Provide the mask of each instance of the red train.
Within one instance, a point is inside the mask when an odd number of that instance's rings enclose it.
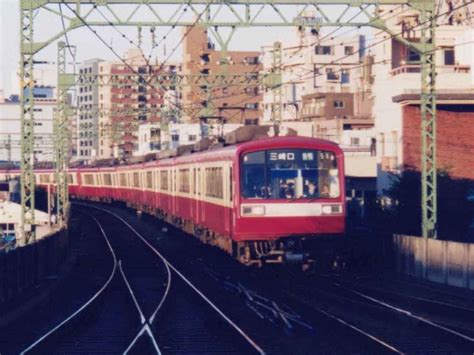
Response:
[[[69,173],[69,189],[71,197],[106,202],[121,201],[132,207],[159,217],[208,243],[218,246],[245,264],[268,262],[304,261],[309,257],[309,251],[317,248],[321,240],[341,239],[345,229],[344,159],[342,150],[334,143],[318,139],[298,137],[276,137],[259,139],[230,146],[138,164],[109,167],[71,169]],[[36,173],[37,184],[44,187],[53,182],[53,171],[43,170]]]

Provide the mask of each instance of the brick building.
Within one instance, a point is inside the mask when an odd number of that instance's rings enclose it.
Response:
[[[419,119],[419,99],[421,88],[421,68],[419,62],[419,54],[392,38],[387,37],[386,32],[375,33],[375,45],[372,49],[376,64],[373,68],[374,78],[374,110],[377,147],[377,189],[380,194],[391,185],[391,175],[400,173],[408,166],[420,169],[421,131]],[[436,60],[438,104],[437,127],[439,167],[447,169],[456,178],[466,177],[469,159],[457,160],[461,151],[472,149],[472,145],[467,144],[461,149],[459,145],[466,133],[473,133],[468,127],[462,128],[472,116],[472,103],[470,98],[474,90],[474,50],[474,31],[471,25],[463,21],[455,21],[451,23],[446,19],[438,19],[439,25],[436,31]],[[401,12],[386,23],[394,34],[404,29],[404,34],[414,40],[420,37],[418,13]]]
[[[223,52],[216,50],[214,45],[209,39],[207,29],[200,26],[182,29],[187,33],[184,41],[183,54],[184,52],[183,69],[183,75],[209,75],[211,83],[213,75],[226,73],[231,75],[237,74],[246,76],[247,82],[245,86],[237,85],[230,85],[222,87],[213,87],[205,82],[199,86],[184,86],[182,90],[182,101],[184,113],[183,118],[186,123],[194,123],[202,121],[208,122],[252,124],[257,124],[261,113],[261,106],[262,96],[259,89],[258,73],[262,68],[259,57],[260,53],[255,51],[229,51]]]
[[[437,94],[437,168],[446,170],[452,178],[474,180],[474,93],[444,94]],[[403,159],[403,165],[421,171],[421,119],[419,95],[399,95],[392,100],[402,105],[403,126],[404,137],[402,145]]]
[[[138,125],[144,123],[156,123],[160,121],[162,112],[166,109],[167,104],[174,105],[175,103],[166,98],[165,92],[160,88],[149,83],[151,76],[159,74],[171,74],[179,70],[179,66],[170,64],[163,66],[157,63],[150,63],[146,61],[139,49],[130,49],[125,54],[124,59],[127,65],[122,62],[100,62],[99,67],[99,150],[98,154],[99,158],[120,157],[125,157],[133,155],[133,151],[138,149]]]

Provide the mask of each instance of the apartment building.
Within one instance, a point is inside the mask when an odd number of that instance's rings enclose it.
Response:
[[[176,108],[176,100],[179,100],[179,94],[176,92],[177,88],[172,88],[174,100],[170,98],[170,94],[156,84],[156,81],[152,80],[155,75],[174,75],[180,71],[180,66],[175,64],[162,65],[156,62],[152,63],[145,59],[141,51],[137,49],[131,49],[125,52],[124,59],[125,63],[121,62],[100,62],[98,68],[99,83],[98,98],[99,111],[98,144],[98,156],[102,158],[131,156],[138,147],[138,128],[140,124],[160,122],[164,112],[173,112]],[[173,120],[167,116],[167,120]]]
[[[99,64],[104,61],[101,59],[90,59],[81,64],[78,69],[79,79],[77,87],[77,111],[76,124],[77,128],[76,147],[76,160],[92,160],[97,157],[99,146],[98,128],[99,122],[99,87],[97,77],[99,70]]]
[[[200,85],[187,86],[183,87],[183,93],[184,121],[188,123],[205,122],[251,124],[257,124],[261,115],[261,106],[262,96],[260,92],[259,72],[262,68],[260,61],[260,52],[252,51],[229,51],[223,52],[216,50],[208,35],[207,29],[200,26],[182,29],[187,33],[184,41],[183,48],[184,57],[183,62],[183,74],[193,76],[201,75],[210,78],[209,82],[202,80]],[[240,85],[235,82],[233,84],[216,86],[212,85],[214,75],[219,74],[240,75],[245,78],[245,85]]]
[[[378,168],[377,185],[379,193],[390,185],[390,174],[400,172],[407,168],[421,170],[421,116],[420,112],[421,70],[418,54],[398,41],[381,32],[375,35],[375,42],[382,42],[373,48],[374,59],[378,64],[374,66],[374,110],[377,145],[377,160]],[[473,74],[474,58],[474,30],[471,22],[461,13],[454,13],[438,19],[438,26],[436,30],[437,102],[437,155],[438,167],[446,170],[455,178],[474,179],[474,172],[470,167],[474,166],[473,154],[474,146],[472,139],[474,135],[474,78]],[[415,41],[420,37],[418,13],[405,11],[395,15],[389,25],[394,34],[403,31],[404,35]]]
[[[134,155],[145,155],[149,153],[156,153],[161,150],[174,149],[181,145],[187,145],[196,143],[205,137],[222,137],[226,134],[233,131],[242,126],[242,124],[217,124],[195,123],[171,123],[165,128],[159,124],[144,124],[140,125],[138,133],[138,149]]]
[[[37,86],[32,89],[35,103],[34,110],[34,116],[35,120],[34,129],[35,134],[34,149],[34,158],[35,162],[54,161],[54,142],[53,127],[54,113],[56,109],[57,102],[54,96],[54,88],[49,86]],[[6,161],[10,155],[12,161],[19,162],[21,155],[20,146],[21,134],[20,136],[21,129],[20,125],[21,107],[18,97],[13,94],[13,100],[0,97],[0,144],[2,149],[0,149],[0,160]],[[9,135],[11,146],[8,148],[5,144]]]
[[[334,116],[330,119],[335,119],[350,116],[370,116],[370,86],[369,76],[364,63],[370,66],[370,62],[365,57],[365,37],[360,35],[332,39],[326,38],[313,31],[297,29],[291,40],[286,41],[281,44],[281,54],[272,46],[264,47],[263,56],[264,72],[268,74],[275,72],[275,56],[281,56],[281,72],[282,82],[281,89],[282,121],[325,120],[324,114],[312,114],[316,108],[312,106],[329,103],[324,97],[331,98],[331,106],[323,109],[327,111],[333,108],[346,113]],[[263,101],[264,109],[262,123],[268,123],[274,121],[274,110],[280,99],[271,88],[265,88]],[[352,93],[351,106],[351,112],[342,106],[348,97],[347,93]],[[317,96],[318,100],[311,100]]]

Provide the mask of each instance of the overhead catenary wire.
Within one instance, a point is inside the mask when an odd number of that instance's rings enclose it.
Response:
[[[116,52],[114,48],[110,45],[91,27],[84,18],[77,13],[68,3],[62,3],[67,6],[83,24],[114,54],[133,74],[140,76],[140,75],[121,55]],[[196,19],[193,26],[199,21],[201,17],[210,5],[209,3]],[[158,73],[162,70],[166,62],[169,57],[159,66]],[[179,42],[177,46],[182,43],[182,42],[188,34],[189,32],[188,30]],[[149,82],[147,81],[144,83],[150,88]],[[151,89],[157,89],[152,86]],[[98,5],[93,5],[96,6]]]
[[[388,36],[390,37],[383,40],[389,40],[389,39],[394,37],[394,35],[390,35],[392,36]],[[382,42],[378,42],[378,43],[371,45],[370,47],[374,47],[373,46],[378,44]],[[334,64],[334,60],[333,62],[327,64],[326,66],[328,66],[332,64]],[[468,4],[464,4],[458,7],[456,8],[459,8],[463,6],[465,6]],[[444,14],[439,14],[437,17],[441,16],[447,13],[442,13]],[[421,25],[423,24],[419,24],[418,26],[414,26],[417,27]],[[318,74],[320,75],[316,75],[319,76],[324,74]],[[294,80],[289,81],[291,82]],[[368,48],[369,48],[369,47],[365,47]],[[221,98],[223,97],[218,97]],[[249,99],[251,99],[250,97]]]

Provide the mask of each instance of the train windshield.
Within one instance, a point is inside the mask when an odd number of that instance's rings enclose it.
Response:
[[[340,194],[338,168],[336,156],[333,152],[317,150],[299,149],[278,149],[274,150],[259,151],[245,154],[242,159],[242,197],[249,199],[302,199],[325,198],[337,198]]]

